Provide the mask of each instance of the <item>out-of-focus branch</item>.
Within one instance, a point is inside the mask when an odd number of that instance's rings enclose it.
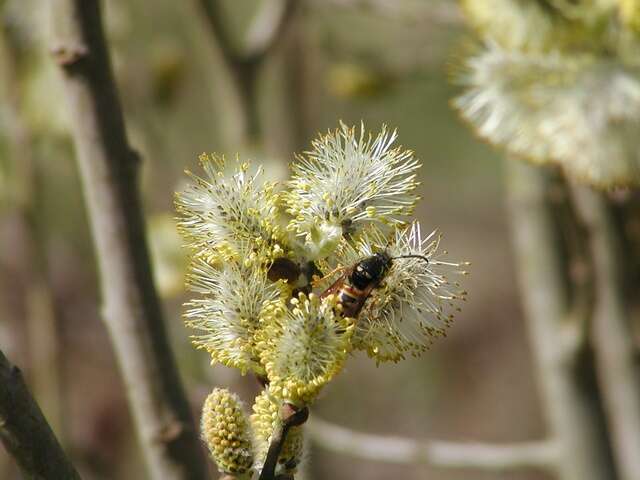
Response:
[[[462,25],[462,15],[456,2],[399,2],[395,0],[308,0],[312,5],[323,8],[341,8],[360,11],[368,11],[376,15],[406,22],[435,24],[446,26]]]
[[[299,2],[295,0],[262,0],[262,5],[253,20],[240,47],[235,47],[230,34],[227,30],[223,12],[219,0],[197,0],[209,24],[210,30],[222,53],[233,69],[238,65],[249,62],[261,62],[277,44],[283,33],[289,19],[294,12],[296,6]]]
[[[348,455],[363,458],[394,463],[411,464],[426,464],[441,468],[465,468],[492,471],[510,471],[531,468],[546,470],[553,469],[559,453],[557,445],[548,441],[519,443],[498,445],[494,444],[450,442],[433,440],[421,441],[404,438],[381,436],[361,433],[314,418],[307,427],[313,441],[323,448]]]
[[[284,33],[289,20],[294,12],[299,0],[266,0],[264,4],[255,17],[247,32],[244,53],[244,57],[249,58],[264,59],[277,45]]]
[[[128,398],[150,476],[155,479],[184,479],[194,480],[206,478],[206,468],[200,444],[167,337],[159,300],[152,279],[141,204],[138,194],[137,177],[139,161],[128,142],[103,30],[98,0],[56,0],[51,3],[55,35],[54,58],[59,66],[68,103],[72,134],[94,240],[100,275],[104,317],[127,389]]]
[[[614,446],[614,453],[621,479],[631,480],[640,478],[640,401],[640,365],[631,324],[629,299],[631,283],[628,267],[630,261],[621,219],[617,217],[615,208],[603,194],[584,187],[577,187],[576,194],[581,213],[589,229],[592,254],[595,266],[597,295],[593,335],[596,352],[599,382],[603,390],[603,395]]]
[[[262,65],[274,49],[285,31],[288,24],[300,0],[262,0],[262,4],[251,24],[240,47],[235,47],[232,37],[226,28],[227,24],[219,0],[197,0],[203,13],[215,44],[227,68],[230,79],[230,84],[238,106],[240,142],[250,146],[261,141],[262,131],[259,119],[257,91],[257,84],[259,72]]]
[[[36,402],[31,395],[18,368],[11,364],[0,350],[0,439],[9,453],[14,457],[24,474],[25,478],[40,479],[62,479],[69,480],[80,479],[79,475],[66,456]]]
[[[551,201],[551,193],[554,183],[548,171],[519,160],[507,161],[507,178],[514,246],[521,291],[546,421],[551,440],[558,444],[560,453],[556,467],[559,478],[566,480],[603,480],[613,478],[613,473],[602,413],[597,392],[592,355],[584,342],[584,322],[576,318],[561,230],[556,214],[558,210]]]
[[[23,260],[26,282],[25,305],[26,319],[25,323],[29,341],[29,369],[32,387],[60,440],[64,443],[62,419],[61,371],[59,359],[59,335],[53,296],[48,276],[46,244],[41,215],[42,198],[40,185],[42,174],[33,151],[33,137],[20,108],[22,93],[18,76],[19,67],[18,54],[8,35],[4,25],[0,25],[0,85],[4,87],[0,95],[7,115],[9,156],[15,173],[12,177],[13,193],[12,202],[18,217],[20,230],[24,237],[24,252]]]

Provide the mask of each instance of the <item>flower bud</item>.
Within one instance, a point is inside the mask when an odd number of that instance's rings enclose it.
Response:
[[[208,447],[212,457],[221,472],[236,475],[243,475],[249,472],[253,464],[252,446],[249,428],[241,403],[237,396],[225,389],[215,388],[204,403],[201,423],[202,437]]]

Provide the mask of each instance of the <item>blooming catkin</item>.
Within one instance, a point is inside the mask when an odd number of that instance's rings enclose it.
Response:
[[[353,326],[350,320],[342,317],[340,313],[341,307],[335,294],[322,299],[317,295],[312,293],[307,296],[301,292],[298,297],[290,300],[289,308],[284,308],[279,304],[266,306],[260,321],[269,326],[262,332],[264,337],[261,358],[269,379],[271,394],[299,407],[312,402],[323,387],[341,371],[350,348],[349,343]]]
[[[478,33],[481,41],[460,66],[457,79],[466,89],[453,103],[462,116],[480,137],[505,150],[512,156],[536,162],[558,164],[568,175],[599,188],[628,187],[640,184],[640,154],[637,148],[637,132],[640,125],[640,73],[637,67],[640,57],[638,30],[640,11],[638,0],[559,1],[495,0],[464,0],[463,5],[469,22]]]
[[[351,265],[360,259],[372,256],[377,252],[384,251],[394,259],[380,284],[370,294],[358,315],[350,342],[352,348],[364,351],[377,362],[398,361],[410,356],[417,357],[425,351],[437,337],[444,337],[467,294],[457,281],[447,277],[465,275],[468,262],[453,262],[446,259],[446,251],[440,251],[441,236],[434,230],[426,236],[422,236],[420,223],[416,221],[402,229],[397,229],[394,236],[390,238],[375,229],[370,229],[354,247],[345,243],[336,253],[333,261],[340,265]],[[333,268],[336,264],[329,264],[325,268]]]
[[[215,388],[206,400],[203,407],[201,423],[202,436],[208,447],[213,459],[221,472],[237,475],[247,475],[253,464],[253,454],[249,426],[240,401],[236,395],[225,389]]]
[[[388,132],[384,126],[378,135],[367,134],[363,126],[358,130],[341,124],[340,128],[323,136],[312,142],[313,149],[298,158],[292,166],[292,176],[288,183],[288,189],[282,196],[288,214],[292,217],[287,227],[289,231],[304,241],[306,255],[311,259],[316,260],[331,254],[344,234],[355,235],[367,224],[390,225],[401,225],[412,213],[418,198],[414,191],[419,184],[416,179],[416,172],[420,164],[411,151],[393,145],[397,136],[396,132]]]

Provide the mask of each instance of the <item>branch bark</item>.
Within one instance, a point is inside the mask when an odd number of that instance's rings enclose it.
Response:
[[[262,65],[277,45],[284,33],[287,25],[300,0],[262,0],[262,5],[252,22],[241,46],[236,48],[225,26],[226,24],[219,0],[197,0],[206,20],[214,42],[221,56],[229,74],[231,87],[238,106],[239,122],[238,126],[240,141],[244,147],[250,147],[259,143],[262,139],[262,128],[260,123],[257,86],[259,73]]]
[[[299,409],[294,408],[292,405],[285,403],[281,409],[281,416],[282,420],[275,428],[271,437],[271,441],[259,479],[260,480],[278,480],[284,477],[289,477],[293,480],[293,476],[285,475],[276,476],[276,470],[278,459],[283,448],[289,431],[292,427],[301,425],[305,423],[309,416],[309,411],[307,406]]]
[[[323,421],[315,417],[306,428],[313,441],[323,448],[348,455],[373,460],[404,464],[425,464],[441,468],[465,468],[492,471],[512,471],[531,468],[545,470],[553,469],[559,453],[558,445],[548,441],[507,444],[502,445],[479,443],[462,443],[431,440],[421,441],[404,438],[374,435],[361,433]]]
[[[54,434],[36,402],[31,395],[19,369],[11,364],[0,350],[0,439],[9,453],[15,458],[25,477],[33,480],[60,479],[71,480],[80,479],[79,475],[64,453]]]
[[[507,161],[507,175],[514,246],[521,291],[546,421],[551,439],[559,445],[560,453],[556,467],[558,477],[564,480],[602,480],[614,478],[603,418],[598,397],[591,350],[584,343],[584,322],[576,318],[571,299],[572,295],[562,240],[554,206],[550,201],[553,182],[548,171],[518,160]]]
[[[612,439],[614,453],[621,480],[640,479],[640,366],[637,347],[634,342],[630,313],[629,297],[632,282],[628,266],[630,262],[622,223],[613,205],[607,201],[605,195],[585,187],[577,187],[575,191],[583,218],[589,229],[592,255],[596,273],[596,306],[593,330],[599,381],[602,388]]]
[[[51,4],[56,35],[53,53],[62,73],[63,85],[68,102],[73,139],[93,235],[100,274],[104,319],[110,335],[124,380],[137,431],[150,476],[155,479],[206,479],[206,468],[187,399],[184,392],[166,334],[160,304],[152,279],[141,205],[137,188],[138,157],[129,146],[103,31],[98,0],[56,0]]]

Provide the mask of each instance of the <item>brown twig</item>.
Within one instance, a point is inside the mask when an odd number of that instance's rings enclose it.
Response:
[[[507,181],[509,190],[511,222],[522,297],[543,405],[551,440],[557,443],[561,453],[556,466],[557,475],[564,480],[601,480],[613,478],[613,473],[603,417],[599,401],[591,352],[584,344],[584,322],[575,318],[575,310],[572,303],[572,287],[568,274],[567,260],[555,207],[549,198],[554,184],[549,171],[518,160],[508,161]]]
[[[309,416],[309,412],[308,407],[296,408],[288,403],[284,403],[280,413],[281,421],[277,425],[272,434],[270,444],[262,470],[258,480],[278,480],[281,476],[276,477],[276,472],[277,462],[287,437],[288,432],[292,427],[299,426],[305,423]]]
[[[640,478],[640,401],[640,366],[637,349],[634,342],[630,312],[630,290],[632,281],[628,266],[630,262],[623,225],[614,206],[607,199],[605,195],[585,187],[577,187],[575,191],[581,213],[589,229],[592,255],[596,274],[596,291],[597,295],[593,336],[596,351],[599,382],[602,387],[614,448],[614,453],[621,480],[631,480]]]
[[[206,469],[200,443],[193,425],[191,411],[182,386],[166,334],[159,300],[152,279],[141,204],[138,196],[137,175],[139,160],[127,141],[121,107],[115,85],[102,25],[99,0],[57,0],[51,3],[56,35],[53,54],[60,68],[69,109],[72,133],[93,235],[100,274],[104,318],[126,386],[128,398],[150,476],[155,479],[206,479]]]
[[[55,479],[62,479],[69,480],[80,479],[79,475],[64,453],[54,434],[36,402],[31,395],[18,368],[11,364],[0,350],[0,439],[9,453],[15,458],[26,478],[38,480]]]

